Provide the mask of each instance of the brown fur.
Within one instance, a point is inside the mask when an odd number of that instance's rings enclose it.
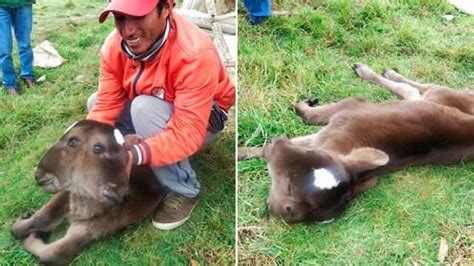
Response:
[[[354,65],[354,70],[362,79],[379,84],[401,97],[403,100],[380,103],[373,103],[367,100],[351,98],[327,105],[311,106],[312,100],[301,101],[295,105],[295,110],[307,124],[326,125],[316,134],[288,139],[284,137],[278,137],[265,146],[263,153],[267,161],[272,181],[268,203],[271,214],[290,222],[309,221],[329,221],[342,212],[348,202],[362,192],[376,184],[377,176],[413,165],[428,164],[449,164],[474,160],[474,92],[467,90],[453,90],[439,85],[421,84],[407,79],[392,70],[386,70],[383,77],[376,74],[366,65],[359,63]],[[312,183],[317,178],[312,169],[328,169],[339,182],[337,186],[330,189],[319,189]],[[251,150],[240,150],[239,153],[253,156],[262,150],[258,148]]]
[[[95,121],[83,120],[66,132],[44,156],[37,167],[35,174],[37,182],[45,191],[55,193],[51,200],[31,217],[26,219],[18,218],[11,230],[14,237],[21,240],[25,249],[39,257],[40,262],[48,264],[65,264],[82,250],[93,240],[104,238],[121,230],[131,223],[142,220],[156,209],[162,197],[161,189],[150,169],[143,167],[138,167],[133,170],[129,180],[125,172],[127,157],[125,148],[116,142],[112,127]],[[38,235],[53,230],[66,215],[70,225],[64,237],[50,243],[45,243]]]

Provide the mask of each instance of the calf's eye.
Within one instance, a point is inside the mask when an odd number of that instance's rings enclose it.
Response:
[[[70,147],[75,147],[79,146],[80,142],[77,138],[73,137],[69,139],[67,145]]]
[[[104,148],[100,145],[99,144],[95,144],[93,147],[93,152],[98,155],[102,154],[104,152]]]

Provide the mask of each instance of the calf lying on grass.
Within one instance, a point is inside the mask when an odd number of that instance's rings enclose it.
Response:
[[[348,202],[367,189],[375,185],[379,175],[420,164],[450,164],[474,159],[474,92],[467,90],[453,90],[439,85],[422,84],[409,80],[392,70],[386,70],[382,76],[378,75],[365,65],[357,62],[354,66],[355,73],[365,80],[380,84],[392,92],[400,96],[403,100],[380,103],[373,103],[367,100],[355,98],[348,98],[332,104],[317,106],[314,98],[297,103],[294,107],[305,123],[313,125],[326,125],[316,134],[288,139],[287,137],[276,137],[263,148],[245,149],[239,151],[241,158],[254,155],[263,155],[267,161],[272,183],[267,204],[271,213],[289,222],[311,221],[330,222],[343,211]]]
[[[123,140],[119,132],[112,127],[95,121],[84,120],[77,123],[60,138],[41,160],[35,172],[36,181],[45,191],[55,193],[51,200],[31,217],[26,219],[18,218],[12,227],[11,231],[14,237],[22,240],[23,247],[28,251],[39,257],[41,263],[54,264],[64,264],[74,257],[93,240],[106,237],[123,229],[130,224],[143,219],[154,211],[159,203],[162,195],[160,187],[149,168],[135,168],[132,172],[130,180],[126,173],[127,154],[125,148],[120,144]],[[66,214],[70,224],[65,236],[51,243],[45,243],[39,236],[54,229]]]

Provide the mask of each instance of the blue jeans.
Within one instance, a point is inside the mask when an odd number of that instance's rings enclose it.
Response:
[[[245,0],[243,1],[246,7],[248,13],[249,19],[250,20],[252,24],[258,24],[264,21],[267,17],[271,15],[271,0]]]
[[[21,69],[20,76],[24,79],[33,79],[33,52],[31,46],[32,16],[32,5],[26,5],[14,8],[0,7],[0,62],[3,79],[2,83],[4,88],[17,88],[17,81],[12,56],[12,48],[13,44],[12,35],[12,27],[14,31],[17,43],[19,53],[20,69]]]

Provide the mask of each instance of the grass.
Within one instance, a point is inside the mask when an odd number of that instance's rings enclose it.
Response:
[[[55,69],[43,69],[35,68],[36,78],[46,75],[46,81],[37,85],[30,89],[22,89],[22,97],[12,98],[2,92],[0,99],[0,265],[28,265],[36,262],[36,258],[23,250],[19,242],[12,238],[9,231],[12,223],[22,213],[39,209],[51,197],[34,184],[33,169],[43,154],[72,122],[83,119],[86,113],[85,104],[88,97],[97,87],[99,60],[98,51],[104,39],[114,27],[110,18],[104,26],[97,22],[98,13],[105,7],[107,1],[99,0],[68,1],[54,0],[38,0],[34,7],[33,46],[45,40],[49,40],[66,60],[65,64]],[[202,198],[191,219],[180,228],[170,232],[162,232],[153,228],[149,219],[130,226],[124,232],[102,241],[93,243],[78,257],[72,263],[76,265],[124,265],[231,264],[234,260],[234,229],[235,225],[234,204],[235,200],[234,169],[234,120],[220,138],[213,144],[199,152],[193,162],[203,188]]]
[[[320,127],[305,126],[292,110],[291,105],[299,100],[314,94],[325,104],[352,96],[364,97],[379,102],[396,98],[381,87],[362,81],[354,75],[350,66],[357,61],[365,62],[379,72],[385,67],[393,67],[407,77],[421,81],[442,84],[457,88],[474,87],[474,20],[443,1],[410,0],[400,1],[363,1],[313,0],[304,5],[294,1],[273,1],[273,10],[292,10],[294,15],[289,17],[272,17],[259,26],[251,26],[246,22],[244,9],[240,5],[239,28],[239,77],[238,146],[262,146],[269,137],[280,135],[296,136],[316,132]],[[431,166],[415,167],[380,177],[377,186],[352,202],[346,212],[331,224],[308,224],[288,225],[278,219],[266,217],[264,207],[270,183],[264,160],[256,159],[238,163],[239,188],[238,193],[238,207],[239,261],[243,264],[375,264],[436,264],[440,239],[444,237],[448,241],[449,252],[445,262],[452,263],[459,261],[469,265],[473,261],[474,167],[472,162],[454,166]],[[440,16],[450,13],[456,17],[448,23]]]

